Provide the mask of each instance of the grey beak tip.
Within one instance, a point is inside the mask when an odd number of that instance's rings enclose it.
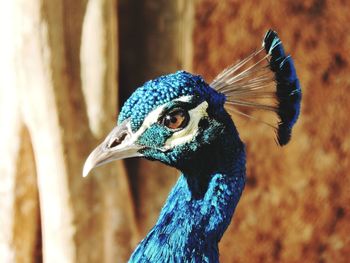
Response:
[[[90,158],[88,158],[84,165],[82,175],[84,178],[87,177],[91,170],[92,170],[93,166],[91,164]]]

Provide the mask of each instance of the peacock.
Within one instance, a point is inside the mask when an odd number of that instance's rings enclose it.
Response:
[[[269,30],[264,37],[262,47],[243,60],[223,71],[208,85],[201,76],[182,71],[158,77],[145,83],[134,92],[121,109],[118,119],[118,124],[98,147],[87,158],[83,171],[83,177],[87,175],[93,168],[114,160],[135,157],[141,157],[162,162],[179,170],[181,174],[177,182],[171,191],[155,225],[137,247],[128,262],[219,262],[219,253],[218,244],[230,222],[245,185],[246,177],[246,164],[245,146],[239,136],[231,115],[236,113],[266,123],[276,132],[276,142],[282,146],[289,142],[293,126],[296,122],[300,113],[301,91],[292,58],[285,53],[280,39],[275,31]],[[251,109],[259,109],[274,113],[269,115],[275,116],[276,124],[253,117]]]

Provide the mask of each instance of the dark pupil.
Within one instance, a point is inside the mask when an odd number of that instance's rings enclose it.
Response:
[[[174,124],[175,123],[177,122],[177,117],[175,116],[169,116],[170,120],[170,122]]]
[[[163,125],[164,125],[169,128],[174,129],[180,128],[184,125],[186,125],[187,120],[185,112],[182,110],[178,110],[167,114],[163,120]]]
[[[165,122],[163,123],[167,126],[169,126],[171,124],[176,124],[177,120],[177,116],[174,116],[168,115],[165,117]]]

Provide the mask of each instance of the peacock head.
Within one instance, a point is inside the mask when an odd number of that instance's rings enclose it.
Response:
[[[152,160],[157,160],[169,165],[180,169],[187,165],[203,147],[210,145],[222,135],[228,122],[232,122],[224,107],[226,97],[212,88],[199,76],[183,71],[179,71],[173,74],[166,75],[147,82],[135,91],[125,103],[120,112],[117,125],[106,138],[90,155],[85,164],[83,173],[84,177],[95,167],[114,160],[135,157],[145,157]]]
[[[208,167],[213,165],[219,167],[224,163],[226,158],[231,158],[230,152],[223,153],[219,156],[215,155],[222,147],[241,150],[243,146],[229,114],[234,113],[255,119],[244,111],[239,111],[236,107],[245,107],[268,111],[274,113],[277,118],[277,125],[262,121],[276,130],[276,140],[279,145],[284,146],[290,141],[292,129],[298,118],[300,112],[301,90],[292,58],[285,53],[281,41],[276,32],[269,30],[264,38],[262,47],[238,63],[229,67],[222,72],[208,85],[201,77],[182,71],[155,79],[145,83],[142,87],[138,88],[126,102],[119,115],[118,124],[107,137],[89,156],[84,166],[83,175],[86,176],[92,168],[114,160],[140,156],[153,160],[158,160],[181,170],[196,165],[197,172],[203,166]],[[226,132],[226,136],[222,136]]]

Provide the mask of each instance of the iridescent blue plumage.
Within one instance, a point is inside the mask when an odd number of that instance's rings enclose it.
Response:
[[[212,124],[210,120],[204,124],[202,130],[212,125],[218,130],[214,131],[208,130],[206,135],[199,135],[189,144],[177,147],[165,153],[158,151],[149,151],[144,154],[149,158],[160,160],[180,169],[182,173],[177,183],[171,192],[162,210],[157,223],[131,256],[130,262],[218,262],[219,257],[218,250],[218,243],[229,224],[244,187],[245,181],[245,153],[243,144],[240,140],[237,132],[229,116],[227,114],[221,118],[222,124]],[[209,138],[213,132],[217,132],[221,133],[215,138]]]

